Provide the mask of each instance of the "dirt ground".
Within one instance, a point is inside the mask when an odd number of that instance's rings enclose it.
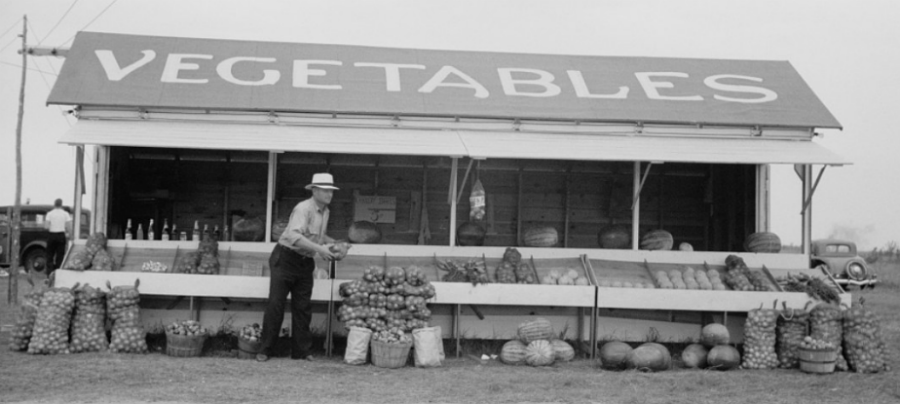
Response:
[[[0,280],[0,402],[75,403],[291,403],[299,402],[340,403],[360,402],[385,403],[457,402],[461,403],[532,402],[657,403],[752,403],[817,404],[863,402],[868,403],[900,403],[900,285],[899,276],[893,282],[854,295],[865,296],[868,306],[880,313],[892,371],[869,375],[845,373],[826,375],[809,375],[796,370],[736,370],[727,372],[679,369],[656,373],[601,370],[597,361],[582,359],[541,368],[508,366],[493,360],[482,362],[472,355],[450,356],[443,367],[428,369],[413,368],[383,369],[371,365],[353,366],[343,364],[340,355],[313,363],[278,357],[264,363],[227,357],[173,358],[157,352],[143,355],[100,353],[45,356],[6,350],[16,313],[6,303],[8,277]]]

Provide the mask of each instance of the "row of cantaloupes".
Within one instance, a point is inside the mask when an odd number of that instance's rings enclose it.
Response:
[[[728,290],[720,278],[719,272],[713,269],[705,270],[696,270],[689,266],[685,266],[683,270],[675,269],[667,271],[660,270],[655,273],[655,279],[659,287],[663,289],[681,289],[704,290]]]

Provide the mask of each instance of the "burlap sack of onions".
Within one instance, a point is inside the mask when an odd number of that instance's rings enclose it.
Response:
[[[776,335],[776,322],[779,314],[776,309],[759,309],[751,310],[748,314],[744,329],[744,351],[743,360],[741,367],[745,369],[771,369],[776,368],[779,364],[777,355],[775,351]]]
[[[146,353],[148,349],[146,341],[146,334],[141,323],[139,306],[140,296],[138,289],[139,281],[136,281],[134,286],[118,286],[111,288],[107,300],[107,309],[109,317],[112,322],[111,338],[109,350],[118,353]]]
[[[20,307],[16,317],[16,322],[12,328],[9,349],[13,351],[26,351],[32,338],[33,330],[37,317],[41,300],[46,289],[42,287],[36,289],[30,278],[28,280],[32,287],[32,291],[23,296],[23,303]]]
[[[876,313],[864,307],[864,300],[860,298],[859,304],[843,312],[843,343],[847,361],[851,370],[858,373],[876,373],[882,371],[889,371],[891,367],[887,366],[885,345],[881,334],[880,321]]]
[[[74,296],[71,290],[67,288],[50,288],[43,294],[36,318],[31,341],[29,343],[27,352],[31,354],[70,354],[68,332],[70,327],[71,317],[74,306]]]
[[[784,309],[781,311],[776,330],[777,334],[777,351],[780,368],[795,368],[799,367],[799,352],[800,345],[809,332],[809,313],[803,309],[788,308],[784,302],[783,305]]]
[[[105,351],[109,345],[105,332],[106,310],[106,294],[103,290],[86,285],[82,287],[74,289],[75,299],[75,306],[71,329],[71,339],[70,348],[72,353]]]

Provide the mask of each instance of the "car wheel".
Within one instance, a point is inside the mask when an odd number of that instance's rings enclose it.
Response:
[[[41,248],[36,248],[29,251],[25,257],[24,262],[25,269],[29,272],[33,270],[39,272],[45,271],[48,265],[47,260],[47,254],[45,249]]]

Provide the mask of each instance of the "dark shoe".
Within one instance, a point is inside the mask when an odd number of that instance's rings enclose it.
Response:
[[[264,362],[269,360],[269,356],[268,356],[264,354],[260,353],[256,355],[256,361],[260,362]]]

